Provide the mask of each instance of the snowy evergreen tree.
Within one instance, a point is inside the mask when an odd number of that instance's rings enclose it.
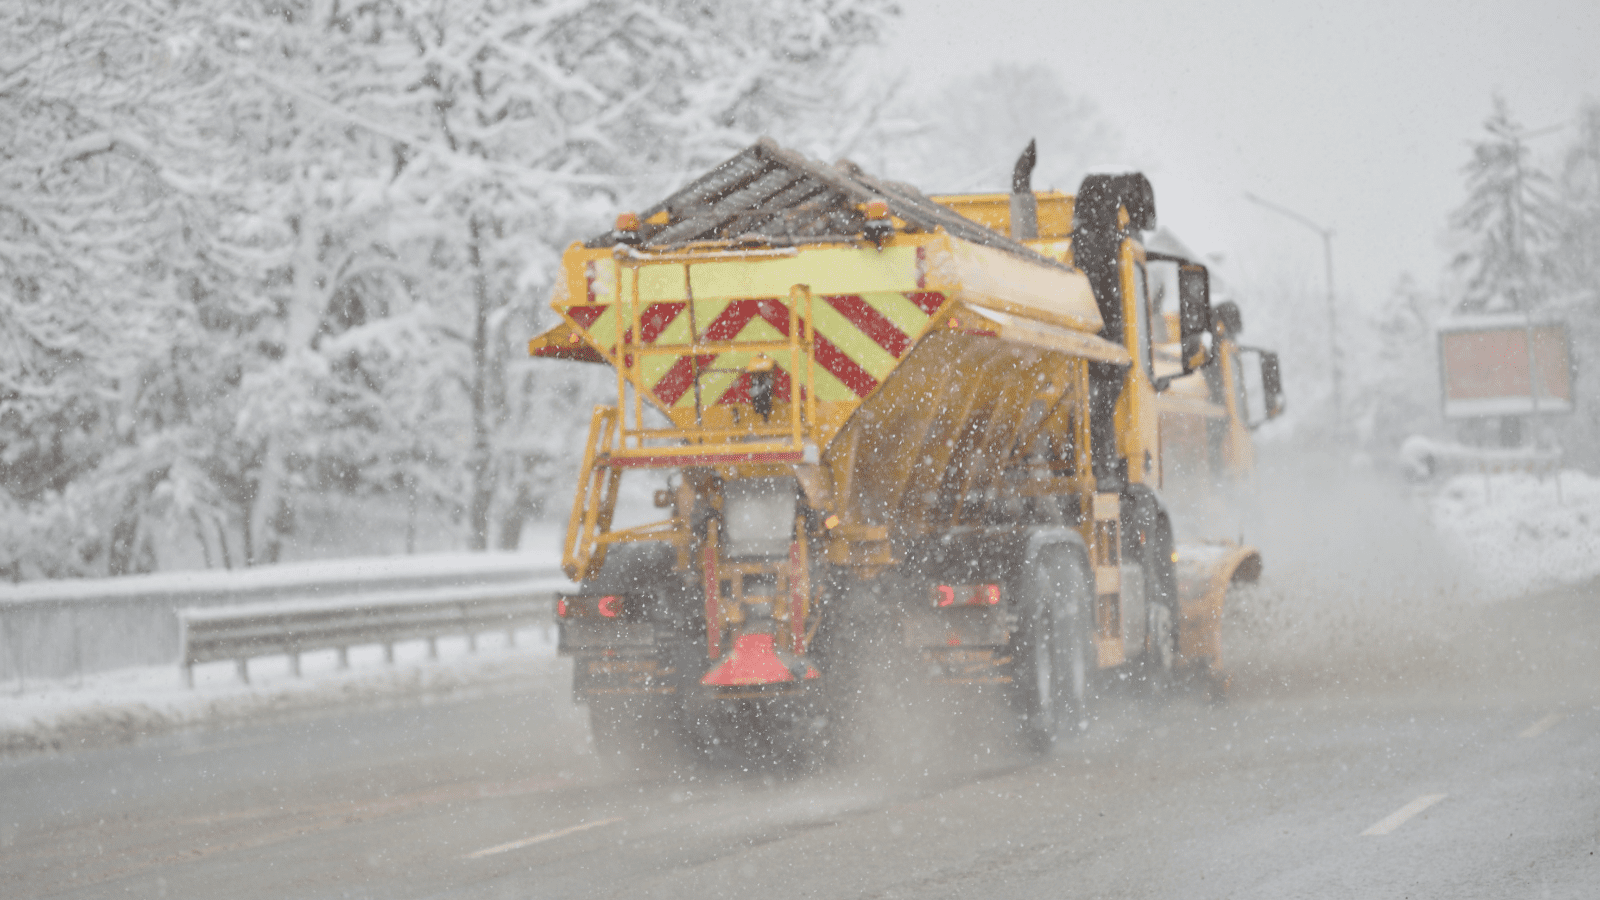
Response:
[[[1452,225],[1467,245],[1455,258],[1452,266],[1467,278],[1459,307],[1464,311],[1529,310],[1546,301],[1551,284],[1547,253],[1559,225],[1550,179],[1531,162],[1522,127],[1512,119],[1504,99],[1496,96],[1492,115],[1483,124],[1488,134],[1472,144],[1472,160],[1465,169],[1469,197],[1452,218]]]
[[[1580,110],[1575,120],[1575,138],[1565,154],[1559,178],[1559,233],[1554,244],[1553,267],[1557,273],[1565,305],[1584,309],[1595,315],[1600,315],[1600,102],[1591,101]]]
[[[1591,467],[1600,464],[1600,397],[1600,342],[1600,102],[1590,101],[1579,110],[1572,127],[1573,137],[1565,153],[1559,175],[1560,228],[1550,258],[1557,286],[1552,305],[1558,307],[1570,330],[1576,373],[1575,395],[1578,409],[1560,428],[1561,442],[1569,457]]]

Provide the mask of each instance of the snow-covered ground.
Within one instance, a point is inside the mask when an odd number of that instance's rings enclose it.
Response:
[[[1577,584],[1600,576],[1600,480],[1580,471],[1566,470],[1555,476],[1542,478],[1520,473],[1456,476],[1443,483],[1431,499],[1432,522],[1443,542],[1485,595],[1496,598],[1511,597],[1566,584]]]
[[[512,647],[503,632],[479,635],[475,654],[464,637],[440,637],[437,659],[429,659],[425,640],[396,644],[394,665],[384,664],[381,646],[350,647],[348,670],[339,670],[334,649],[303,654],[300,678],[291,675],[287,656],[250,660],[248,685],[239,681],[232,661],[196,666],[194,689],[185,688],[181,669],[175,664],[113,669],[60,679],[9,676],[0,681],[0,753],[119,741],[177,728],[216,724],[341,704],[371,704],[436,695],[514,687],[520,681],[568,677],[569,664],[556,658],[554,624],[519,631]],[[288,594],[336,584],[343,593],[393,580],[425,576],[465,582],[523,577],[559,569],[560,531],[541,522],[530,529],[527,551],[500,553],[458,553],[323,560],[237,571],[178,571],[120,578],[47,581],[0,586],[0,603],[25,603],[74,598],[166,594],[178,596]]]
[[[438,659],[429,660],[426,641],[396,644],[394,665],[385,664],[381,646],[351,647],[349,669],[339,670],[335,650],[304,654],[301,677],[292,676],[286,656],[251,660],[248,684],[239,681],[232,661],[196,666],[194,689],[185,688],[181,671],[176,665],[132,668],[85,675],[80,679],[14,681],[0,685],[0,753],[62,748],[122,741],[183,727],[217,724],[342,704],[372,704],[459,693],[512,688],[529,680],[565,677],[569,663],[556,657],[554,629],[533,628],[517,632],[514,647],[503,633],[480,635],[475,654],[464,637],[438,640]]]
[[[501,633],[480,636],[478,653],[469,653],[465,638],[440,639],[438,660],[428,660],[425,641],[397,645],[395,666],[384,664],[380,646],[352,648],[349,670],[339,670],[334,650],[304,655],[301,678],[290,675],[287,658],[269,657],[250,662],[250,684],[239,683],[231,661],[197,666],[195,689],[186,689],[177,665],[118,670],[58,681],[25,680],[0,683],[0,752],[50,748],[137,738],[143,734],[338,705],[409,701],[426,696],[499,689],[534,680],[567,678],[569,665],[555,655],[554,632],[538,628],[519,632],[513,648]],[[1600,577],[1600,480],[1578,471],[1564,471],[1558,480],[1521,474],[1463,475],[1424,489],[1435,543],[1452,558],[1454,592],[1469,591],[1475,599],[1507,598]],[[1340,598],[1373,592],[1373,585],[1338,582]],[[1293,548],[1280,548],[1272,562],[1292,568]],[[1301,603],[1292,610],[1298,620],[1311,615]],[[1357,631],[1365,631],[1373,622],[1358,616]]]

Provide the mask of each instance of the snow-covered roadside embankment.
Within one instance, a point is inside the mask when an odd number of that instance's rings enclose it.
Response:
[[[470,652],[466,638],[440,638],[437,660],[429,660],[425,640],[396,644],[394,665],[385,665],[381,646],[351,648],[349,669],[339,670],[335,650],[309,653],[302,658],[302,677],[292,677],[286,657],[266,657],[252,662],[250,684],[240,682],[230,661],[196,666],[194,689],[185,688],[179,668],[171,665],[128,668],[71,678],[0,684],[0,754],[112,744],[184,727],[212,727],[333,706],[369,705],[497,691],[531,691],[545,697],[565,696],[557,684],[569,676],[569,665],[555,655],[554,629],[535,628],[517,631],[515,647],[500,633],[479,636],[477,652]]]
[[[1600,480],[1573,469],[1543,479],[1524,473],[1455,476],[1439,487],[1431,502],[1432,521],[1439,536],[1485,595],[1506,598],[1563,585],[1578,584],[1600,576]]]

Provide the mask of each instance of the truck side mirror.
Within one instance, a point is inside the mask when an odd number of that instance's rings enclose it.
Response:
[[[1237,365],[1240,369],[1236,376],[1242,393],[1241,400],[1244,404],[1242,415],[1246,425],[1252,430],[1279,416],[1285,411],[1286,403],[1282,388],[1279,356],[1275,352],[1258,348],[1240,346],[1238,350]]]
[[[1269,421],[1285,412],[1286,404],[1282,389],[1279,355],[1275,352],[1262,350],[1261,355],[1261,372],[1266,417]]]
[[[1211,331],[1211,314],[1208,270],[1202,265],[1190,263],[1180,265],[1178,274],[1180,349],[1184,374],[1189,374],[1204,365],[1209,358],[1203,337]]]

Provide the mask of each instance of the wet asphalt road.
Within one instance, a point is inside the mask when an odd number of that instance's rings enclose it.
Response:
[[[152,737],[134,745],[0,760],[0,897],[346,898],[743,897],[1600,898],[1600,588],[1593,587],[1454,613],[1448,634],[1415,650],[1378,649],[1393,665],[1368,666],[1358,654],[1302,662],[1240,659],[1233,699],[1217,707],[1183,695],[1155,704],[1112,699],[1090,733],[1042,760],[1025,756],[972,713],[904,726],[866,762],[808,775],[712,775],[694,770],[621,771],[601,765],[587,747],[584,717],[568,701],[560,662],[520,693],[412,704],[374,711],[326,711],[242,729]],[[949,740],[978,721],[986,737]]]

